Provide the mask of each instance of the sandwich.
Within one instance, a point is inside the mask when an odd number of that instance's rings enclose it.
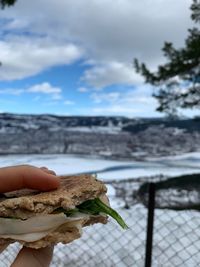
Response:
[[[0,245],[5,245],[15,242],[19,242],[24,246],[37,249],[61,242],[61,243],[66,244],[81,237],[83,227],[98,223],[106,224],[108,220],[108,216],[112,217],[120,224],[122,228],[127,228],[126,224],[118,213],[109,206],[109,202],[106,193],[107,189],[103,182],[97,180],[94,175],[85,174],[74,176],[65,176],[61,177],[61,182],[58,189],[48,192],[40,192],[26,189],[15,191],[1,195],[0,200]]]

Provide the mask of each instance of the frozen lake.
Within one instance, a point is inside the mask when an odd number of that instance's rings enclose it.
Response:
[[[23,164],[28,164],[40,167],[45,166],[49,168],[54,170],[58,175],[62,175],[93,172],[97,174],[100,179],[106,180],[118,179],[135,178],[143,176],[151,176],[155,175],[162,174],[169,176],[181,175],[182,174],[196,173],[200,172],[200,153],[190,153],[179,156],[177,156],[153,159],[149,159],[143,162],[141,161],[122,161],[101,159],[92,157],[69,155],[10,155],[6,155],[0,156],[0,167],[6,167],[4,166]]]

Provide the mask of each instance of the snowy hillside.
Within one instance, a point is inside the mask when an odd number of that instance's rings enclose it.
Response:
[[[94,155],[108,158],[141,159],[148,157],[156,157],[183,154],[183,153],[200,151],[200,124],[198,119],[182,120],[171,121],[166,119],[130,119],[122,117],[73,117],[49,115],[21,115],[2,113],[0,116],[0,154],[77,154]]]

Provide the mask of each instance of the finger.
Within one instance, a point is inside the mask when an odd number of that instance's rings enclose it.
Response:
[[[8,167],[0,168],[0,193],[2,193],[20,189],[23,188],[27,188],[39,190],[44,191],[48,191],[54,189],[56,189],[59,185],[59,177],[56,176],[52,174],[45,172],[39,168],[32,166],[26,165],[22,165],[20,166]]]
[[[11,267],[47,267],[49,266],[52,259],[53,253],[53,247],[48,247],[36,250],[37,249],[26,248],[24,247],[19,253],[16,258]]]
[[[52,170],[51,170],[46,167],[40,167],[40,169],[47,173],[55,175],[57,174]]]

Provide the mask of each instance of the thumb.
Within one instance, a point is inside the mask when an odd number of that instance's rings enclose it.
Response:
[[[11,266],[12,267],[48,267],[50,264],[52,259],[53,253],[53,246],[49,247],[43,248],[37,250],[35,249],[27,248],[25,247],[21,249],[15,260]]]

